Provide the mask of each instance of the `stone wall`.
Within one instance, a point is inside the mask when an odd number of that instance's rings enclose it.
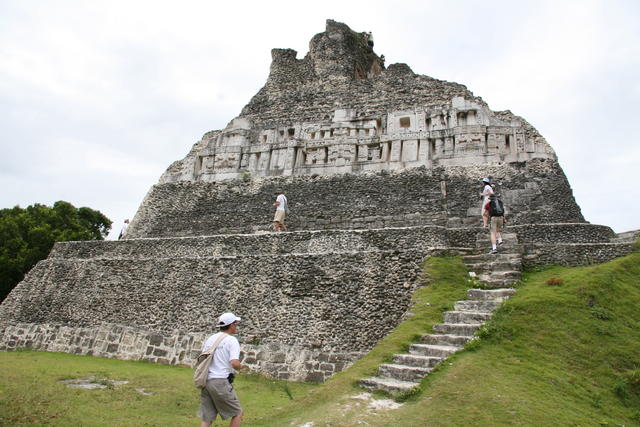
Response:
[[[574,199],[566,178],[556,162],[540,160],[514,167],[508,165],[426,169],[422,167],[402,171],[311,177],[278,177],[249,180],[231,180],[214,183],[198,182],[176,182],[156,185],[150,190],[129,228],[127,238],[211,235],[222,233],[251,233],[270,228],[274,210],[272,206],[277,191],[282,190],[287,196],[291,212],[286,222],[292,230],[355,229],[434,225],[453,227],[480,225],[479,179],[484,176],[492,176],[498,184],[497,190],[505,202],[510,224],[584,222],[581,212]]]
[[[475,234],[467,229],[457,231],[438,226],[422,226],[418,227],[391,228],[376,230],[328,230],[302,231],[283,233],[234,234],[175,238],[152,238],[109,241],[57,242],[48,258],[55,259],[122,259],[131,261],[136,259],[195,258],[229,256],[267,255],[276,256],[287,254],[350,253],[355,252],[420,250],[427,251],[436,248],[446,248],[453,246],[474,247]],[[455,234],[450,242],[449,233]],[[461,237],[462,233],[470,236]]]
[[[62,352],[156,363],[192,366],[206,338],[215,331],[192,333],[178,331],[171,333],[160,333],[132,327],[105,323],[89,327],[78,327],[55,324],[18,323],[14,325],[10,325],[1,330],[0,350],[7,351],[28,348],[44,351]],[[344,369],[360,357],[363,353],[328,351],[301,346],[297,347],[278,344],[255,345],[242,343],[241,361],[253,370],[266,373],[278,379],[298,381],[323,381],[332,375]]]
[[[128,248],[120,251],[100,250],[95,242],[87,242],[91,249],[77,250],[81,242],[57,246],[51,258],[40,262],[12,292],[0,307],[0,342],[5,350],[27,345],[33,348],[173,363],[189,363],[203,336],[210,332],[216,314],[229,310],[243,317],[239,338],[249,362],[258,370],[275,376],[300,380],[316,380],[326,378],[369,349],[399,323],[410,306],[410,297],[421,281],[421,262],[429,252],[422,250],[389,250],[329,252],[296,254],[219,256],[177,255],[182,250],[189,252],[194,246],[176,244],[168,258],[125,257]],[[87,258],[63,258],[74,253],[83,254]],[[132,242],[102,242],[108,245],[122,243],[130,246]],[[90,257],[92,251],[101,255]],[[271,245],[266,238],[264,247]]]
[[[627,255],[633,251],[633,244],[629,243],[579,243],[575,244],[557,243],[551,244],[525,244],[523,248],[523,267],[528,268],[550,265],[559,265],[570,266],[591,265],[606,262],[618,257]]]
[[[571,243],[571,244],[594,243],[607,243],[614,239],[616,235],[611,228],[607,226],[584,223],[542,223],[538,224],[508,225],[508,231],[517,233],[520,244],[528,244],[532,243],[552,245]]]

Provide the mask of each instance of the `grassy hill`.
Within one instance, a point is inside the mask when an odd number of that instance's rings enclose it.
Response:
[[[356,397],[364,392],[356,386],[357,379],[374,374],[378,365],[389,360],[393,353],[402,351],[434,324],[442,321],[442,312],[450,309],[456,300],[463,299],[469,284],[463,264],[456,258],[431,258],[425,264],[427,286],[416,291],[412,313],[366,356],[322,385],[280,382],[254,375],[240,376],[236,386],[245,411],[245,426],[347,426],[364,425],[387,426],[484,426],[507,425],[556,426],[640,425],[640,251],[630,255],[599,265],[587,267],[550,267],[543,270],[526,272],[515,296],[501,307],[494,317],[480,332],[480,339],[472,342],[425,379],[417,390],[397,397],[404,405],[394,410],[371,408],[371,402]],[[197,393],[191,382],[191,371],[185,368],[61,354],[25,351],[0,354],[0,425],[26,425],[37,422],[53,425],[196,425]],[[57,380],[90,376],[94,375],[110,387],[100,390],[69,389]],[[130,381],[126,385],[112,386],[107,379]],[[135,389],[153,393],[147,397]]]

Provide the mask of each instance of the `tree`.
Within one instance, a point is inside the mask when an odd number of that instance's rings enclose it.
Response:
[[[47,257],[55,242],[64,241],[91,240],[103,240],[107,235],[113,222],[100,212],[86,207],[76,208],[70,203],[63,201],[58,201],[51,207],[39,204],[35,204],[23,209],[18,206],[13,208],[0,210],[0,302],[4,299],[9,293],[24,277],[27,272],[39,261]]]

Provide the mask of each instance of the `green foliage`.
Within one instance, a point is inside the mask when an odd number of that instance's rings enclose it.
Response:
[[[0,210],[0,302],[4,299],[15,285],[21,281],[26,273],[39,261],[46,258],[55,242],[78,240],[102,240],[109,232],[112,222],[100,212],[86,207],[76,208],[70,203],[63,201],[54,202],[53,207],[37,204],[31,205],[24,209],[17,206],[13,208]]]

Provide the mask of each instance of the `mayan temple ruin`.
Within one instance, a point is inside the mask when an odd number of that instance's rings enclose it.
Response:
[[[175,364],[191,364],[219,313],[230,310],[244,318],[240,332],[243,363],[280,379],[322,381],[353,363],[402,321],[411,308],[411,294],[424,283],[420,266],[428,256],[459,252],[471,271],[491,288],[507,288],[517,281],[523,268],[547,264],[580,265],[602,262],[631,252],[630,239],[615,234],[609,227],[586,222],[552,148],[530,123],[509,111],[495,111],[463,85],[416,74],[405,64],[387,64],[367,43],[366,35],[329,19],[325,31],[312,37],[304,59],[291,49],[274,49],[267,82],[225,129],[206,132],[182,160],[173,162],[141,203],[124,240],[57,243],[47,259],[38,263],[0,306],[0,350],[27,348]],[[461,302],[441,326],[439,334],[409,355],[381,370],[381,377],[402,371],[400,381],[409,381],[427,373],[436,357],[418,352],[458,348],[487,314],[481,309],[494,307],[512,291],[502,291],[496,299],[470,291],[470,300],[491,302]],[[480,178],[491,177],[507,209],[508,225],[505,249],[493,259],[488,255],[489,237],[480,220]],[[285,192],[289,202],[288,233],[272,233],[273,204],[277,191]]]

